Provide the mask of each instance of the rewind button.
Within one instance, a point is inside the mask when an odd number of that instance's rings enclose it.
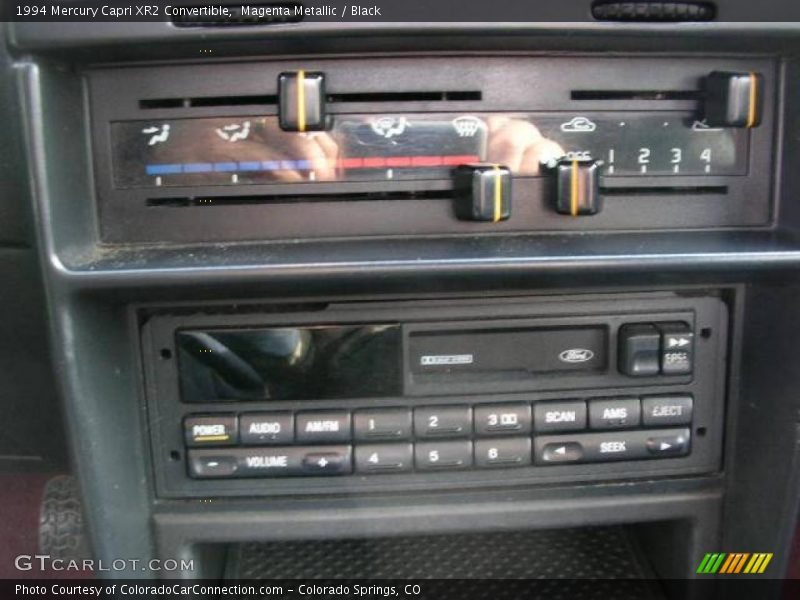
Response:
[[[583,457],[583,448],[581,444],[576,442],[559,442],[555,443],[549,443],[544,446],[541,451],[540,460],[545,463],[568,463],[581,461]]]

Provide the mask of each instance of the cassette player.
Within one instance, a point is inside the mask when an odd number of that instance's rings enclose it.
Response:
[[[171,316],[154,316],[144,328],[155,358],[148,360],[153,440],[162,491],[171,494],[303,491],[446,483],[460,481],[544,481],[564,478],[708,471],[718,467],[726,329],[724,304],[716,297],[682,298],[668,296],[641,301],[498,301],[493,309],[480,304],[440,305],[436,303],[365,306],[356,311],[344,305],[316,313]]]

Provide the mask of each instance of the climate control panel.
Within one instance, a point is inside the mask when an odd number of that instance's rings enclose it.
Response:
[[[649,229],[768,226],[769,222],[776,65],[766,58],[619,57],[520,56],[385,58],[362,61],[344,59],[177,66],[119,71],[94,70],[89,74],[101,229],[107,241],[219,241],[315,238],[370,235]]]

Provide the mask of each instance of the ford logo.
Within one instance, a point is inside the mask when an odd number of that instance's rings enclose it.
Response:
[[[576,348],[562,351],[559,355],[559,359],[563,362],[570,363],[582,363],[591,360],[594,356],[594,352],[588,349]]]

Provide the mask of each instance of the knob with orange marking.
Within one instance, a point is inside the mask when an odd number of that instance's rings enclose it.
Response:
[[[564,158],[556,162],[552,170],[555,178],[555,208],[558,213],[573,216],[593,215],[601,211],[600,174],[601,161],[588,159],[580,160]]]
[[[704,115],[705,123],[711,127],[722,127],[753,128],[760,124],[763,111],[763,75],[753,72],[730,72],[714,71],[707,76],[705,82],[705,96]]]
[[[454,184],[456,215],[460,220],[486,221],[494,223],[508,219],[511,214],[511,185],[512,179],[510,169],[501,165],[489,163],[476,163],[458,166],[454,171]]]
[[[298,71],[281,73],[278,78],[279,124],[284,131],[301,132],[326,130],[328,126],[326,108],[325,73],[300,70]]]

